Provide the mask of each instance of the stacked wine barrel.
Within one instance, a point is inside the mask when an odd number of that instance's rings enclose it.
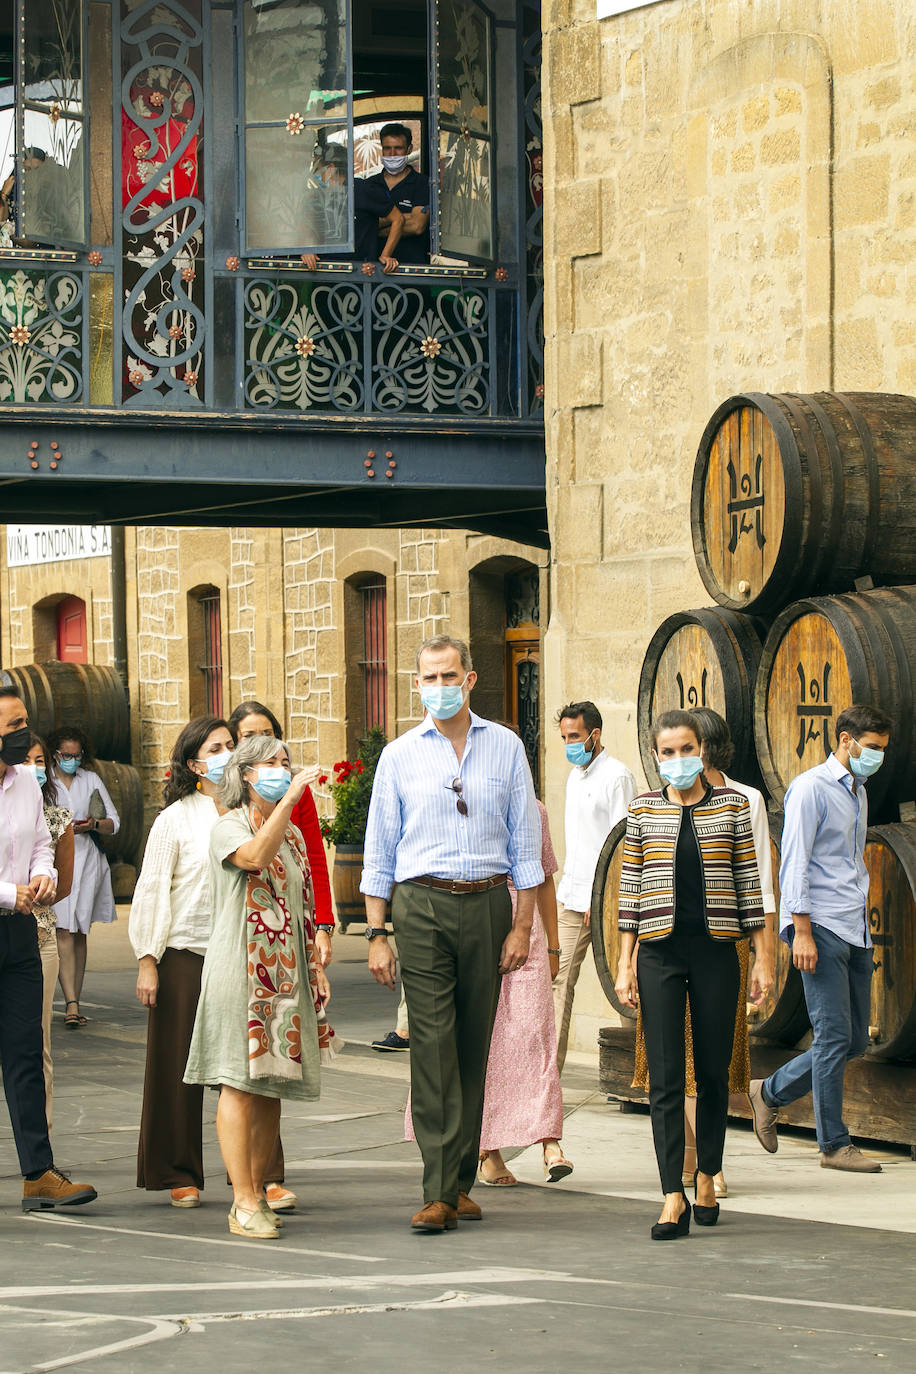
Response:
[[[705,705],[725,716],[736,746],[733,777],[763,788],[770,796],[774,875],[778,873],[782,802],[791,779],[826,759],[836,744],[835,719],[851,703],[881,706],[896,722],[884,765],[867,783],[870,821],[866,859],[871,878],[869,921],[875,948],[870,1054],[893,1060],[916,1060],[916,820],[909,819],[916,793],[916,398],[885,394],[744,394],[731,397],[715,410],[701,438],[690,495],[692,536],[700,576],[716,604],[672,615],[659,626],[647,648],[639,684],[638,727],[643,765],[653,787],[660,782],[649,742],[649,722],[663,710]],[[782,945],[774,990],[752,1023],[753,1034],[772,1043],[793,1046],[808,1027],[801,985]],[[605,846],[593,891],[593,939],[599,976],[613,1003],[619,835],[615,830]]]
[[[99,665],[52,661],[0,670],[0,684],[17,688],[25,705],[32,730],[46,739],[58,728],[78,728],[87,735],[97,756],[96,767],[108,790],[121,820],[118,834],[100,840],[111,863],[115,896],[122,901],[132,896],[143,835],[143,796],[140,775],[130,764],[129,702],[122,682],[113,668]]]

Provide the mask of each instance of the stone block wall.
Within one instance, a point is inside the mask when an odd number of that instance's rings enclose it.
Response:
[[[641,777],[635,710],[640,666],[648,639],[663,618],[677,610],[710,604],[693,564],[688,493],[698,444],[709,415],[724,398],[739,391],[913,390],[916,385],[916,331],[913,327],[916,183],[916,15],[907,0],[671,0],[598,21],[593,0],[548,0],[544,10],[545,260],[548,493],[552,534],[551,617],[545,640],[545,696],[592,696],[606,713],[605,743]],[[593,1050],[595,1022],[613,1018],[592,976],[579,998],[578,1048]],[[547,768],[547,802],[553,817],[562,811],[563,768]]]

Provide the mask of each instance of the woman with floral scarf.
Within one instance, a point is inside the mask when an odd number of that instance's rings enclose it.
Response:
[[[212,830],[210,845],[213,918],[185,1081],[221,1087],[216,1127],[223,1159],[233,1185],[234,1201],[229,1217],[230,1233],[253,1239],[276,1239],[280,1221],[266,1204],[263,1175],[276,1139],[281,1099],[312,1100],[319,1096],[319,1049],[316,1013],[330,1000],[328,984],[310,936],[311,883],[302,835],[290,822],[291,811],[318,769],[303,770],[293,779],[285,765],[288,754],[283,741],[257,736],[241,741],[226,766],[217,800],[227,810]]]

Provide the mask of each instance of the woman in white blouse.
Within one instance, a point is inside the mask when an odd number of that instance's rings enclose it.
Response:
[[[206,715],[188,723],[174,745],[164,796],[165,806],[151,828],[131,907],[128,932],[139,965],[136,997],[149,1008],[147,1053],[138,1159],[137,1187],[153,1190],[170,1189],[172,1206],[195,1207],[204,1183],[202,1131],[203,1087],[184,1084],[183,1077],[194,1023],[211,920],[209,835],[219,816],[214,798],[226,763],[234,746],[227,723],[221,719]]]

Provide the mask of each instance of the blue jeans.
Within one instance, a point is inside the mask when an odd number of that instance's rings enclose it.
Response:
[[[812,921],[811,929],[819,955],[814,973],[801,972],[806,1002],[813,1031],[812,1046],[771,1075],[763,1084],[763,1099],[772,1106],[784,1106],[812,1091],[818,1144],[821,1152],[831,1152],[850,1144],[850,1137],[841,1115],[846,1061],[861,1054],[867,1048],[871,982],[873,971],[873,949],[850,945],[847,941]]]

